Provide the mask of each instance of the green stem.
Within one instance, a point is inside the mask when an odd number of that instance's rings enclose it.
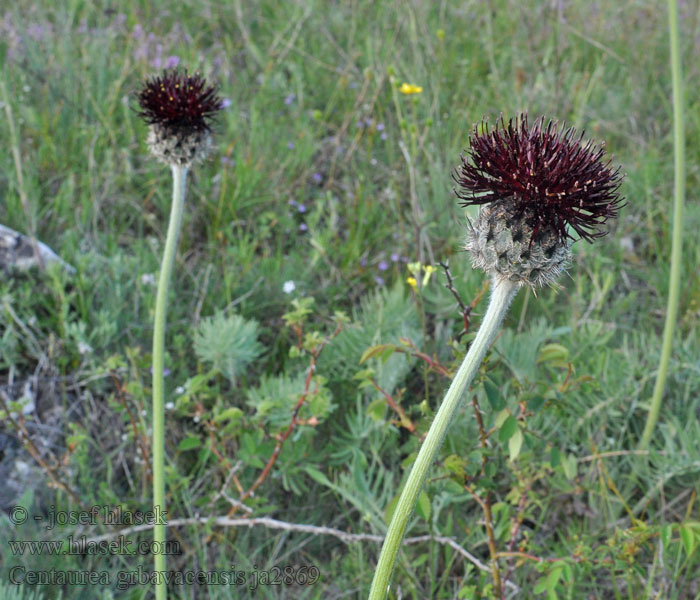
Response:
[[[678,309],[680,286],[682,247],[682,221],[685,186],[685,149],[682,82],[681,75],[680,46],[677,7],[677,0],[668,0],[669,14],[674,120],[674,157],[675,163],[674,206],[671,262],[671,270],[669,282],[669,291],[661,355],[650,407],[640,445],[640,449],[645,449],[650,441],[659,416],[673,341],[673,336]]]
[[[164,439],[164,348],[168,289],[174,262],[184,206],[187,167],[172,165],[173,181],[173,194],[169,224],[159,278],[154,319],[153,350],[153,380],[152,384],[153,394],[153,451],[153,507],[156,514],[165,515]],[[166,532],[165,523],[156,521],[153,529],[154,543],[154,569],[159,574],[155,588],[157,600],[165,600],[167,596],[167,588],[164,578],[166,566],[166,557],[164,551]]]
[[[489,305],[479,330],[449,388],[421,447],[395,510],[382,548],[369,595],[369,600],[383,600],[387,594],[391,575],[408,522],[427,475],[428,470],[441,446],[448,427],[452,420],[460,403],[463,393],[474,377],[505,316],[509,305],[519,288],[518,284],[503,280],[494,281]]]

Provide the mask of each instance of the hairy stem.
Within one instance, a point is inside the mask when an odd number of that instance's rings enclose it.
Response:
[[[519,287],[518,284],[504,280],[499,280],[493,284],[490,302],[481,326],[447,392],[424,441],[402,492],[395,510],[382,548],[369,595],[369,600],[382,600],[386,597],[392,572],[406,527],[426,478],[427,472],[443,442],[447,429],[455,414],[464,392],[474,377],[505,316],[508,307]]]
[[[168,229],[158,284],[154,321],[153,348],[153,380],[152,384],[153,394],[152,417],[153,421],[153,507],[156,513],[165,514],[164,442],[164,348],[168,289],[174,262],[181,223],[184,203],[187,167],[172,165],[173,181],[173,195]],[[164,551],[164,545],[166,537],[166,528],[164,522],[157,522],[153,529],[154,549],[154,567],[159,576],[155,583],[156,599],[163,600],[167,599],[167,588],[164,578],[166,566],[166,557]]]
[[[685,185],[685,151],[683,100],[677,4],[676,0],[668,0],[669,16],[673,96],[674,132],[674,158],[675,166],[674,201],[671,267],[669,289],[661,355],[650,407],[640,444],[640,449],[645,449],[650,441],[659,416],[673,341],[673,336],[678,309],[680,286],[682,247],[682,221]]]

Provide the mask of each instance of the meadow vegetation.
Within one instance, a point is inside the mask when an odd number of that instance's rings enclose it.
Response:
[[[288,2],[34,1],[0,5],[0,224],[37,236],[77,270],[73,275],[60,267],[0,274],[0,457],[5,487],[0,528],[1,593],[26,598],[149,598],[149,586],[117,586],[119,573],[151,570],[151,555],[22,555],[10,551],[9,540],[61,540],[119,535],[115,527],[68,525],[50,531],[31,518],[20,527],[5,516],[12,505],[23,505],[31,516],[101,506],[147,511],[150,506],[151,342],[155,288],[171,198],[169,171],[149,158],[134,96],[143,79],[178,64],[217,82],[225,104],[215,128],[215,151],[190,174],[182,231],[170,290],[166,350],[166,490],[169,521],[185,520],[168,531],[180,550],[167,558],[173,571],[256,572],[317,567],[315,584],[173,586],[172,598],[366,598],[390,511],[433,415],[480,322],[489,292],[463,249],[468,215],[452,193],[452,175],[475,122],[526,112],[563,120],[606,144],[627,175],[621,190],[627,201],[609,235],[592,245],[580,240],[560,289],[521,290],[447,437],[417,507],[393,580],[392,598],[493,598],[493,543],[506,598],[687,599],[700,595],[700,517],[698,500],[700,380],[700,98],[700,9],[690,1],[679,6],[686,113],[687,196],[678,323],[660,420],[648,449],[638,450],[658,366],[670,268],[673,177],[672,113],[667,14],[649,0],[614,2]],[[109,573],[110,585],[9,586],[9,570],[19,565],[27,570],[93,570]],[[133,540],[150,540],[147,529],[130,534]],[[455,295],[472,308],[466,320]]]

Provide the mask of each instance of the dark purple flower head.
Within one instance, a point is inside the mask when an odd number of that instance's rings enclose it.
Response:
[[[483,119],[480,128],[476,124],[470,139],[470,148],[453,174],[454,179],[461,189],[454,192],[463,202],[463,206],[488,204],[508,200],[509,210],[514,210],[514,217],[519,219],[525,215],[532,223],[534,240],[538,231],[551,231],[563,244],[568,239],[575,239],[567,229],[567,225],[581,238],[590,241],[606,234],[597,228],[609,219],[616,217],[623,201],[618,192],[623,177],[619,167],[612,169],[610,158],[606,162],[604,146],[596,147],[591,141],[583,142],[583,132],[579,137],[573,127],[560,131],[557,122],[549,121],[545,128],[543,116],[529,127],[526,113],[506,125],[502,117],[491,132]]]
[[[210,121],[222,107],[222,100],[217,94],[216,87],[210,86],[200,74],[188,75],[186,71],[172,69],[163,71],[161,75],[147,80],[138,94],[139,114],[149,125],[156,125],[171,131],[188,132],[210,132]]]

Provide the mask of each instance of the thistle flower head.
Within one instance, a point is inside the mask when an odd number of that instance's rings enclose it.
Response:
[[[571,128],[561,131],[556,122],[549,121],[545,128],[543,116],[529,127],[527,114],[505,124],[503,117],[493,131],[483,122],[475,127],[470,139],[470,149],[452,176],[461,189],[455,192],[464,206],[478,205],[482,207],[468,237],[467,248],[472,253],[474,265],[498,276],[534,286],[552,283],[565,267],[570,255],[570,245],[577,239],[571,232],[588,241],[606,234],[598,228],[609,219],[616,217],[623,201],[618,192],[622,178],[619,167],[612,169],[610,158],[606,162],[604,147],[596,147]]]
[[[188,166],[195,162],[203,160],[211,145],[211,121],[222,107],[222,102],[214,86],[210,86],[199,74],[189,75],[185,72],[174,69],[163,71],[162,75],[146,80],[138,94],[137,98],[140,109],[139,114],[149,126],[148,145],[151,151],[162,163]]]

